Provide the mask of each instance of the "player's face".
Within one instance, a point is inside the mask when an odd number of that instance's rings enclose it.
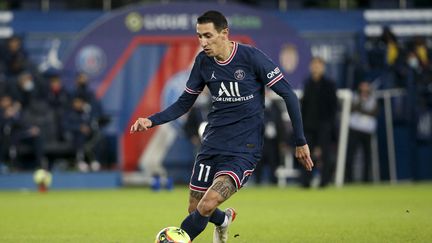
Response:
[[[197,36],[199,40],[201,46],[206,54],[211,57],[215,57],[223,54],[224,52],[223,47],[224,49],[224,41],[226,41],[228,37],[228,29],[224,29],[218,32],[215,28],[213,23],[206,23],[202,24],[197,24]]]

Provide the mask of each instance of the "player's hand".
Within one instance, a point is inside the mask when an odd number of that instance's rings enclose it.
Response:
[[[296,147],[295,156],[300,163],[304,166],[307,171],[311,171],[314,165],[314,164],[310,156],[310,151],[308,146],[307,144],[305,145]]]
[[[148,130],[152,125],[152,121],[150,119],[146,118],[138,118],[133,125],[132,125],[130,129],[130,133],[133,133]]]

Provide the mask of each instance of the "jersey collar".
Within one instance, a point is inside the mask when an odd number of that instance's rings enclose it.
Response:
[[[228,59],[224,61],[219,61],[214,57],[215,62],[220,65],[225,66],[223,65],[227,65],[231,62],[234,57],[236,53],[238,48],[238,44],[237,42],[233,42],[234,46],[233,45],[233,49]]]

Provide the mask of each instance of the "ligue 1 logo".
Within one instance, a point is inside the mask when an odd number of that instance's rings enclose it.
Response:
[[[244,79],[245,77],[245,72],[241,69],[239,69],[235,71],[234,76],[236,80],[240,80],[239,81]]]
[[[135,32],[140,31],[143,27],[144,26],[143,21],[143,17],[137,12],[131,12],[126,16],[125,23],[126,26],[130,31]]]
[[[76,66],[78,70],[83,72],[89,75],[90,76],[95,76],[99,74],[105,67],[106,63],[106,57],[104,52],[100,47],[93,45],[89,45],[84,47],[78,52],[78,53],[76,57]]]

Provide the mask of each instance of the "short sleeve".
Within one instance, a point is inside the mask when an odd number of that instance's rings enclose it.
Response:
[[[200,73],[201,67],[200,69],[201,63],[201,59],[199,55],[198,55],[195,60],[195,61],[185,88],[185,92],[190,93],[188,94],[198,95],[201,93],[204,88],[205,84],[205,82]]]
[[[284,76],[280,69],[269,57],[259,50],[255,48],[254,49],[253,56],[252,60],[254,60],[254,66],[256,74],[263,83],[269,88],[284,78]]]

